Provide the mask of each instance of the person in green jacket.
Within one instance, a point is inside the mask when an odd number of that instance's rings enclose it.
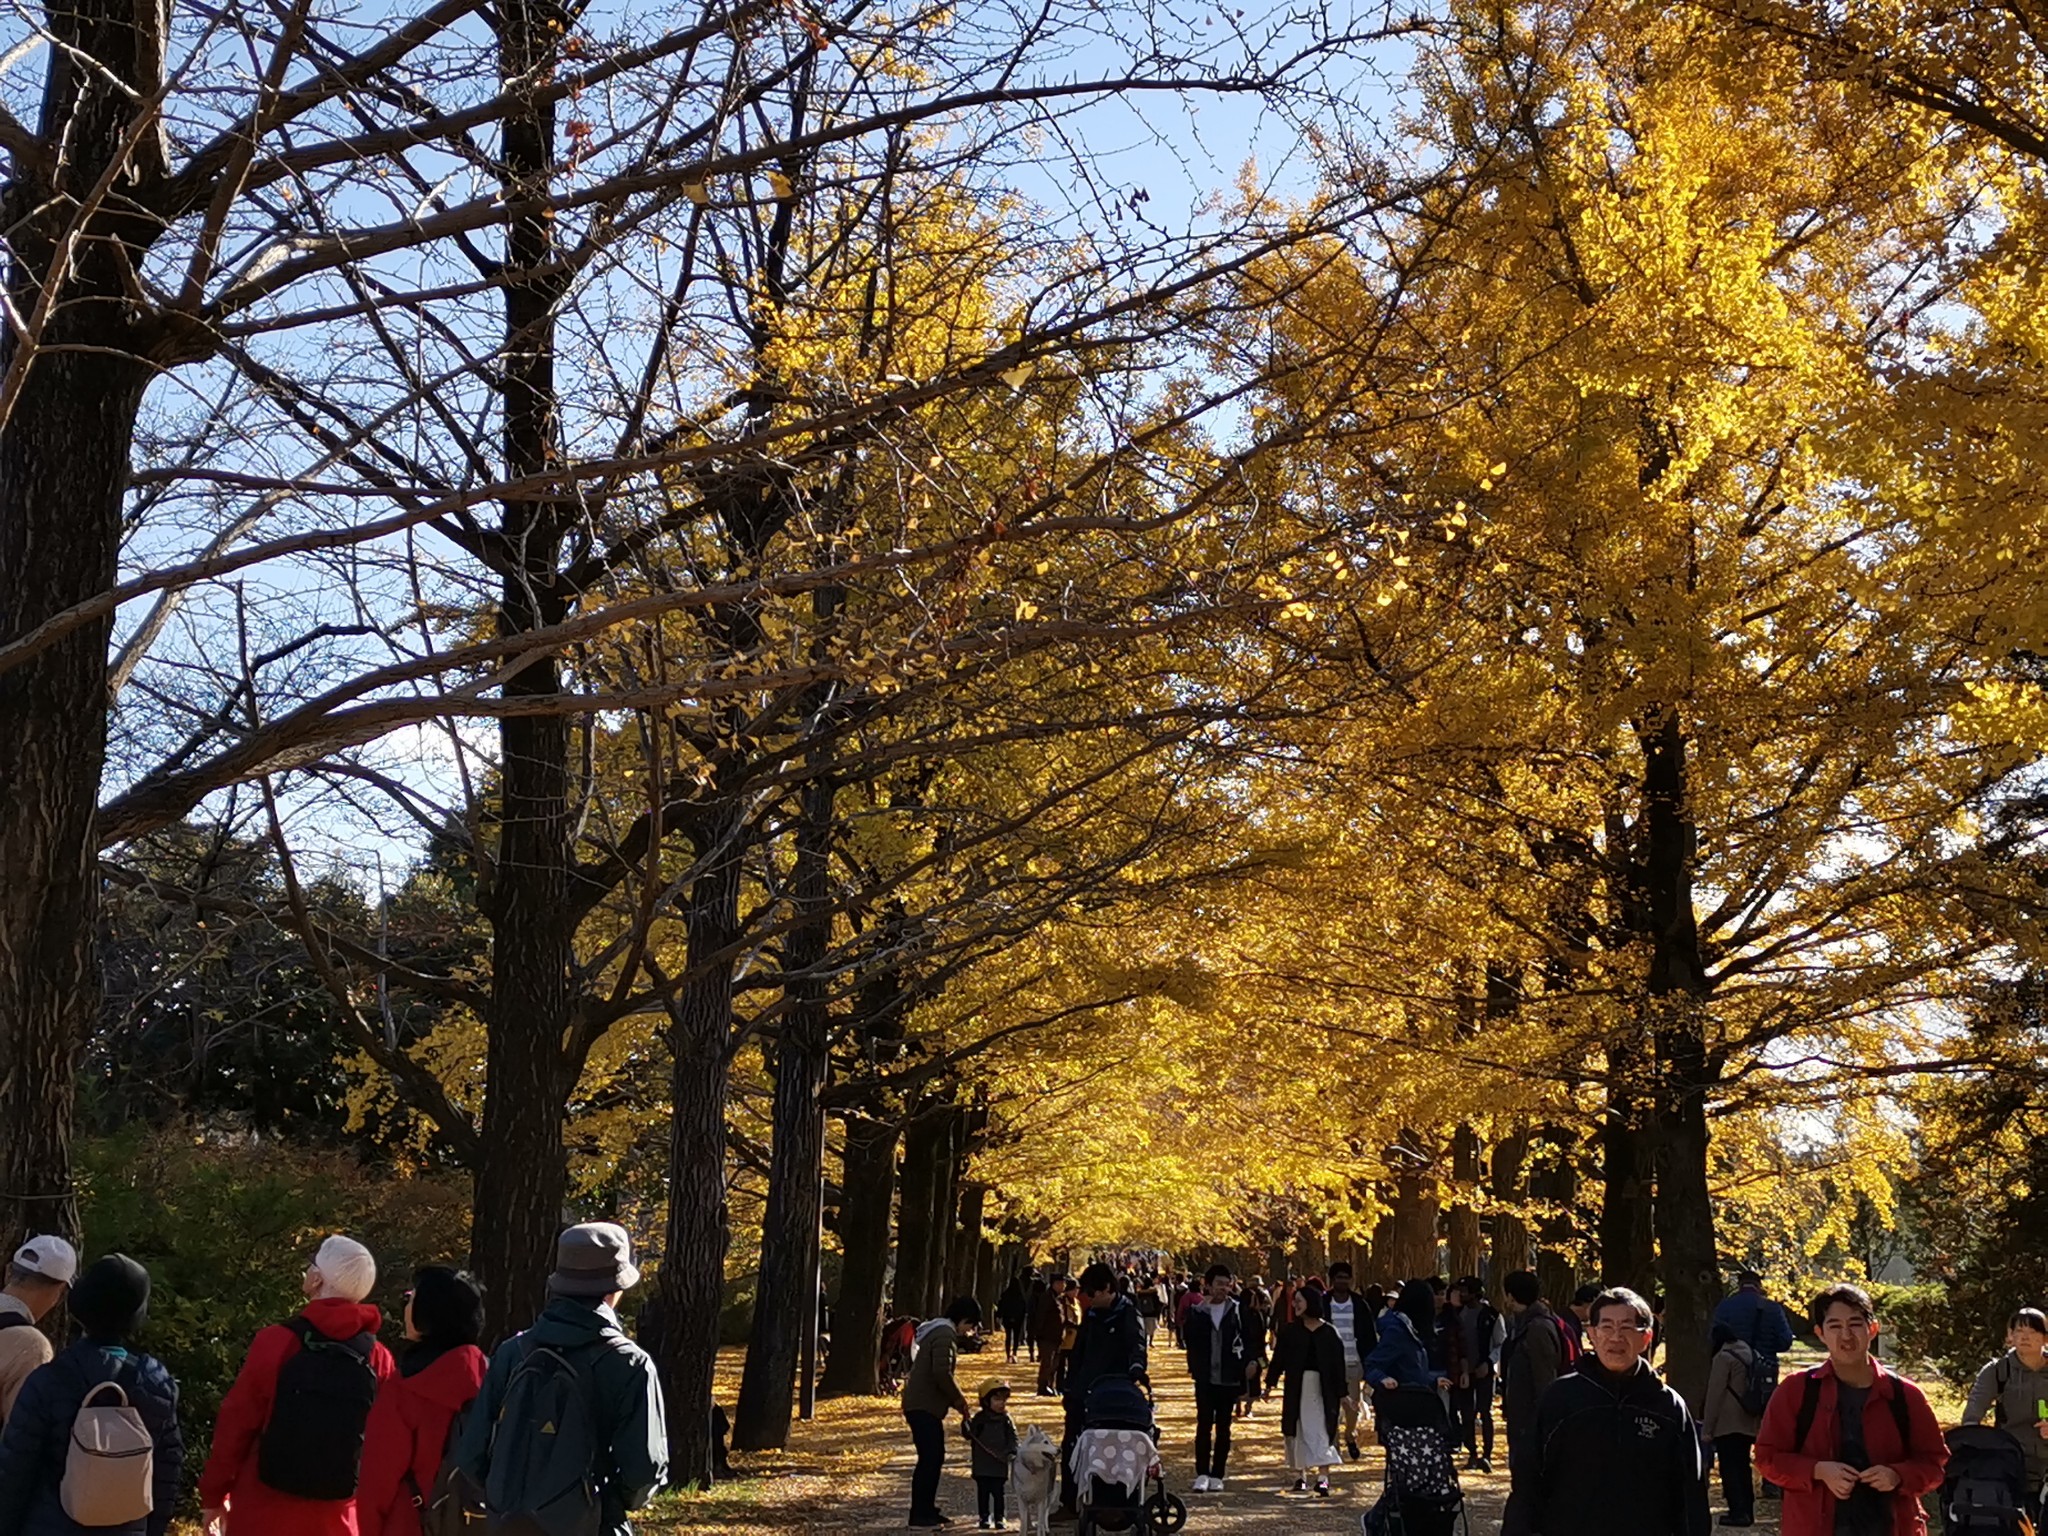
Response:
[[[627,1514],[647,1502],[666,1477],[668,1453],[663,1403],[653,1361],[626,1336],[615,1308],[640,1277],[625,1229],[610,1223],[587,1223],[569,1228],[558,1238],[548,1304],[534,1326],[498,1347],[465,1425],[459,1451],[461,1467],[483,1488],[492,1522],[524,1517],[547,1529],[588,1511],[593,1497],[602,1536],[633,1536]],[[565,1456],[580,1466],[564,1467]]]
[[[969,1295],[953,1299],[942,1318],[926,1321],[916,1330],[915,1357],[906,1378],[900,1405],[917,1454],[911,1481],[911,1507],[907,1523],[913,1527],[936,1527],[949,1523],[937,1502],[946,1444],[945,1420],[948,1414],[958,1414],[962,1434],[966,1434],[970,1406],[955,1378],[962,1334],[980,1326],[982,1316],[978,1301]]]

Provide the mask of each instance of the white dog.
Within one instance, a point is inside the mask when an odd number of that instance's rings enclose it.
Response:
[[[1024,1536],[1050,1536],[1050,1518],[1058,1487],[1058,1445],[1042,1428],[1033,1425],[1023,1434],[1013,1465],[1013,1478],[1019,1502],[1020,1528]]]

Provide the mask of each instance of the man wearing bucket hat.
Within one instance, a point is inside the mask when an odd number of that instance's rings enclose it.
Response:
[[[498,1347],[474,1409],[466,1418],[459,1462],[482,1489],[493,1527],[525,1521],[534,1529],[582,1529],[592,1516],[602,1536],[631,1536],[627,1513],[647,1501],[665,1478],[667,1462],[664,1410],[653,1361],[625,1335],[614,1307],[640,1279],[625,1230],[613,1223],[585,1223],[564,1230],[557,1242],[548,1303],[536,1325]]]
[[[36,1326],[64,1297],[79,1268],[76,1252],[69,1243],[58,1237],[36,1236],[21,1245],[7,1266],[4,1290],[0,1290],[0,1424],[4,1422],[29,1376],[54,1358],[52,1342]]]

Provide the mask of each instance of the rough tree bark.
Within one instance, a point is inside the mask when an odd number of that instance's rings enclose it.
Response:
[[[1648,1096],[1638,1089],[1651,1073],[1647,1044],[1631,1029],[1622,1031],[1609,1041],[1606,1101],[1599,1130],[1602,1182],[1598,1233],[1601,1279],[1634,1287],[1647,1296],[1656,1288],[1656,1259],[1654,1234],[1653,1133]]]
[[[828,1396],[873,1395],[879,1388],[877,1369],[888,1269],[892,1205],[896,1182],[896,1153],[901,1130],[896,1121],[848,1111],[843,1117],[845,1140],[839,1232],[843,1257],[841,1287],[835,1312],[833,1346],[823,1375],[821,1393]]]
[[[1561,1308],[1567,1303],[1577,1284],[1576,1261],[1579,1234],[1576,1213],[1578,1175],[1574,1155],[1574,1137],[1569,1129],[1559,1126],[1545,1127],[1540,1136],[1541,1147],[1528,1179],[1531,1198],[1554,1207],[1538,1221],[1536,1271],[1545,1297]]]
[[[27,368],[0,437],[0,644],[19,638],[50,617],[115,585],[134,426],[154,365],[145,354],[155,338],[128,297],[161,225],[139,212],[133,189],[162,175],[159,130],[141,125],[161,81],[165,19],[163,8],[120,0],[76,0],[35,13],[50,42],[39,127],[43,143],[61,147],[46,166],[17,151],[1,206],[8,232],[7,286],[14,318],[34,315],[47,289],[54,299],[40,340],[25,342],[10,325],[0,336],[0,369]],[[82,625],[36,656],[0,673],[0,1060],[0,1242],[11,1245],[30,1230],[80,1235],[70,1149],[77,1056],[100,1007],[94,951],[97,911],[95,811],[106,745],[108,620]],[[98,197],[95,186],[118,176],[118,194]]]
[[[1478,1274],[1484,1252],[1479,1214],[1471,1198],[1480,1186],[1482,1170],[1482,1146],[1476,1129],[1467,1123],[1458,1126],[1452,1139],[1452,1174],[1459,1195],[1448,1211],[1446,1226],[1449,1273],[1453,1278]]]
[[[1667,1296],[1667,1378],[1696,1409],[1702,1401],[1710,1363],[1709,1329],[1712,1310],[1721,1295],[1719,1262],[1708,1173],[1709,1133],[1705,1102],[1710,1083],[1704,1032],[1708,978],[1694,908],[1693,863],[1697,838],[1689,800],[1687,744],[1679,714],[1667,708],[1638,726],[1644,756],[1642,880],[1654,940],[1649,978],[1650,1028],[1658,1059],[1656,1226]]]
[[[691,975],[669,1006],[672,1059],[669,1208],[660,1284],[665,1319],[662,1342],[678,1403],[671,1409],[670,1480],[678,1486],[710,1487],[713,1477],[710,1417],[730,1230],[725,1181],[726,1114],[733,1005],[733,969],[723,958],[737,941],[742,856],[741,809],[722,795],[702,819],[696,840],[698,867],[684,911]]]
[[[549,713],[503,720],[499,726],[501,814],[498,846],[482,886],[481,910],[491,926],[491,999],[486,1025],[488,1079],[473,1197],[472,1260],[486,1295],[488,1337],[496,1340],[527,1324],[545,1299],[545,1281],[567,1191],[562,1119],[580,1065],[570,1047],[578,995],[576,976],[575,831],[568,717]],[[561,463],[554,325],[567,274],[554,269],[554,221],[539,212],[509,217],[504,231],[508,273],[504,288],[505,353],[501,389],[504,470],[515,481],[544,474]],[[562,36],[558,8],[531,0],[516,0],[498,10],[499,72],[508,92],[502,138],[502,183],[509,203],[548,188],[555,164],[555,109],[533,89],[545,83]],[[499,633],[508,637],[560,622],[575,605],[559,577],[566,527],[562,506],[547,498],[507,498],[493,555],[500,568]],[[553,657],[523,669],[503,690],[508,698],[543,699],[560,695],[563,680]]]
[[[789,1000],[776,1053],[771,1163],[763,1226],[759,1279],[749,1342],[732,1425],[732,1446],[744,1450],[782,1449],[788,1442],[798,1359],[807,1314],[816,1308],[819,1204],[824,1155],[821,1097],[828,1071],[827,984],[822,970],[832,934],[828,874],[836,784],[821,772],[804,788],[791,887],[797,918],[785,945]]]
[[[1495,1291],[1507,1273],[1533,1268],[1534,1250],[1530,1226],[1517,1209],[1529,1198],[1524,1171],[1529,1145],[1528,1132],[1519,1129],[1495,1143],[1489,1167],[1489,1190],[1495,1207],[1491,1222],[1491,1250]]]
[[[935,1185],[942,1182],[941,1160],[945,1141],[949,1138],[953,1108],[950,1104],[928,1105],[912,1114],[905,1124],[898,1201],[895,1274],[889,1309],[896,1315],[922,1318],[930,1315],[928,1285],[932,1250],[935,1239],[933,1215]]]

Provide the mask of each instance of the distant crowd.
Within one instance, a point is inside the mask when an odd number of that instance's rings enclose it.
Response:
[[[199,1485],[204,1536],[446,1536],[490,1530],[553,1536],[631,1536],[627,1512],[645,1503],[667,1474],[663,1397],[651,1358],[626,1336],[615,1308],[639,1279],[625,1231],[612,1223],[571,1226],[556,1242],[548,1305],[531,1327],[485,1356],[483,1294],[464,1271],[440,1265],[418,1268],[404,1300],[403,1343],[395,1355],[378,1338],[384,1319],[366,1300],[377,1282],[374,1256],[347,1236],[328,1236],[308,1258],[302,1311],[257,1333],[219,1410]],[[150,1275],[136,1260],[111,1253],[83,1269],[70,1243],[37,1236],[13,1254],[0,1303],[0,1536],[164,1536],[173,1516],[188,1453],[178,1425],[178,1385],[162,1363],[134,1347],[149,1311]],[[65,1304],[78,1337],[60,1351],[37,1325]]]
[[[1440,1440],[1471,1470],[1492,1470],[1499,1406],[1511,1480],[1504,1536],[1704,1536],[1714,1525],[1707,1480],[1718,1465],[1725,1529],[1752,1528],[1759,1498],[1780,1501],[1784,1536],[1923,1536],[1924,1497],[1938,1490],[1953,1509],[1949,1528],[2015,1536],[2037,1529],[2048,1472],[2048,1316],[2028,1307],[2009,1318],[2007,1348],[1977,1375],[1960,1426],[1944,1432],[1920,1387],[1875,1357],[1880,1325],[1871,1297],[1856,1285],[1832,1285],[1810,1300],[1802,1319],[1827,1358],[1781,1383],[1781,1358],[1796,1342],[1792,1316],[1746,1271],[1713,1313],[1711,1369],[1698,1416],[1655,1366],[1662,1336],[1661,1304],[1624,1287],[1587,1284],[1554,1307],[1534,1272],[1508,1273],[1496,1298],[1477,1277],[1420,1279],[1356,1289],[1349,1264],[1271,1284],[1218,1263],[1200,1275],[1097,1261],[1078,1274],[1022,1272],[1011,1277],[995,1307],[1005,1361],[1035,1360],[1035,1392],[1062,1402],[1058,1524],[1080,1519],[1075,1458],[1097,1384],[1121,1379],[1149,1385],[1160,1333],[1180,1349],[1195,1401],[1192,1492],[1223,1491],[1235,1429],[1275,1392],[1293,1493],[1327,1497],[1333,1467],[1360,1459],[1359,1428],[1416,1396],[1441,1405]],[[990,1377],[970,1403],[954,1375],[962,1350],[976,1349],[982,1308],[963,1296],[940,1318],[910,1324],[885,1342],[884,1379],[902,1383],[902,1409],[916,1451],[908,1523],[915,1528],[950,1524],[938,1500],[950,1416],[971,1444],[981,1529],[1006,1529],[1005,1455],[1017,1446],[1006,1381]]]

